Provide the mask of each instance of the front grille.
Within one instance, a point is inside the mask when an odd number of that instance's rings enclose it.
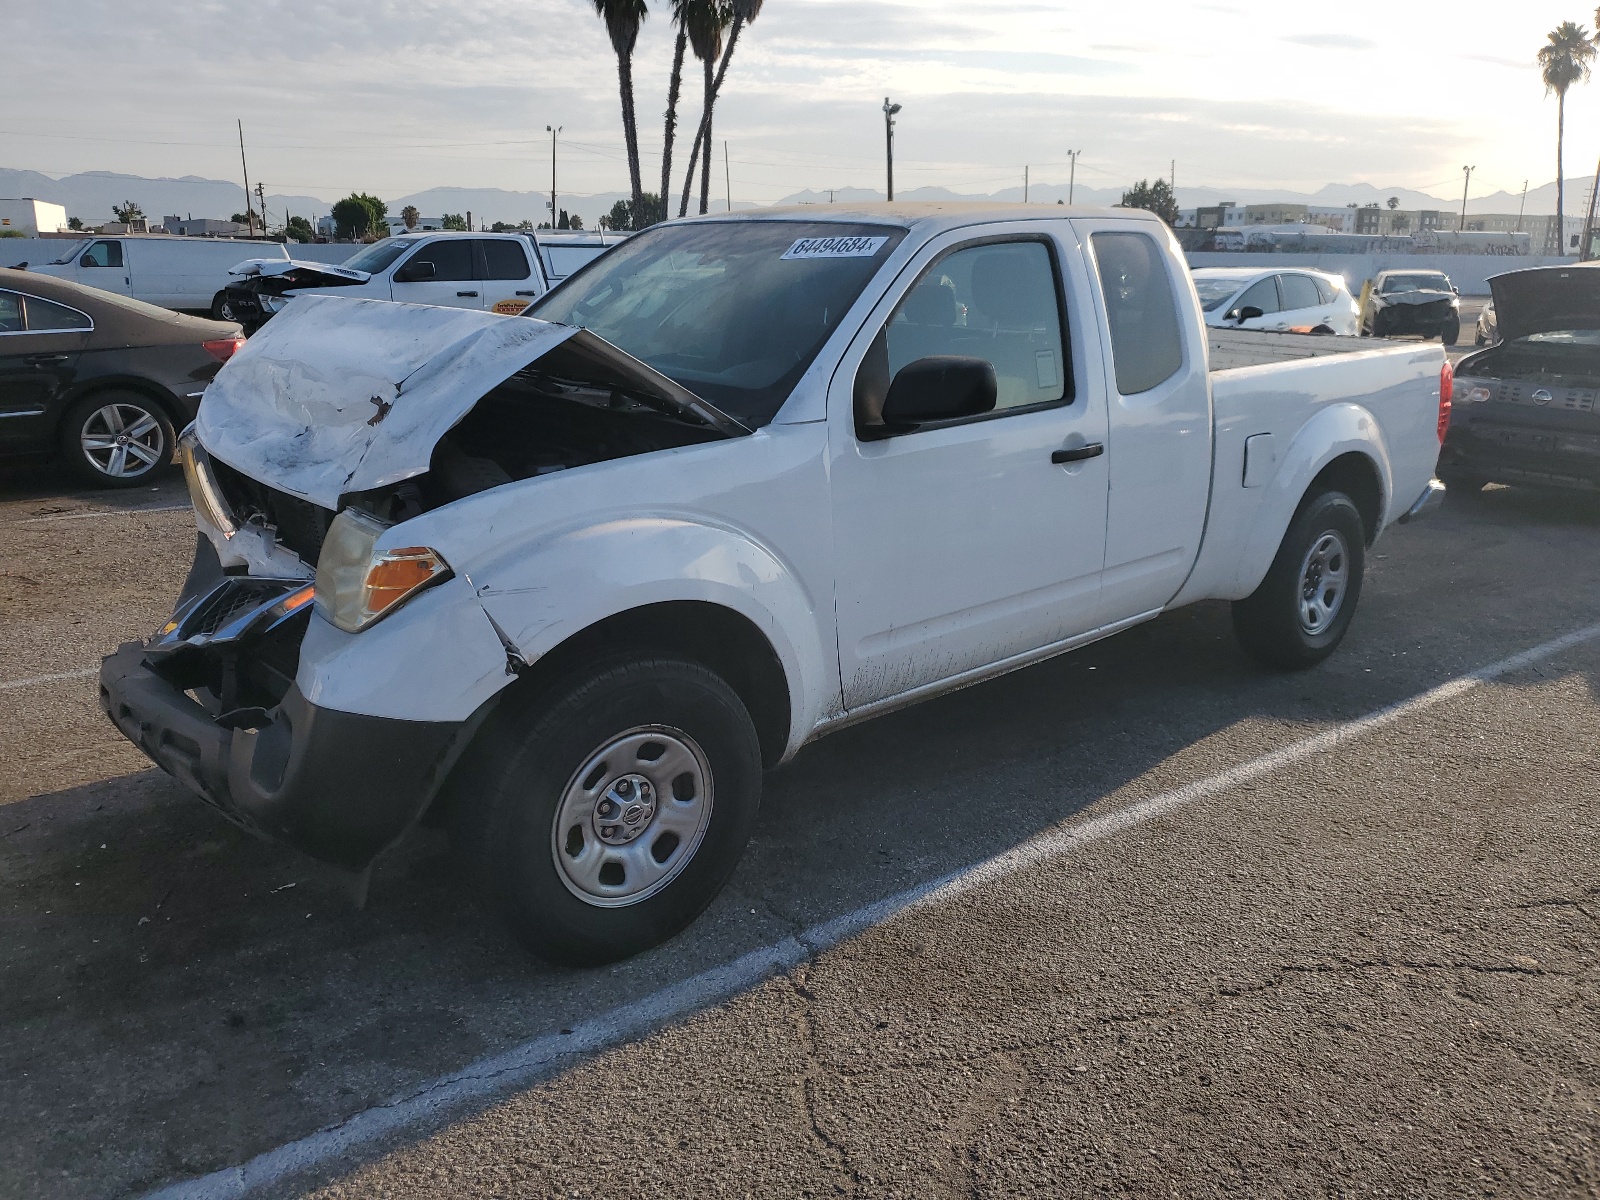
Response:
[[[279,491],[246,476],[212,457],[211,463],[219,486],[236,518],[245,522],[255,515],[276,532],[278,541],[310,566],[316,567],[327,530],[335,514],[312,503]]]
[[[205,600],[201,605],[184,623],[184,636],[214,633],[229,623],[233,618],[253,609],[269,599],[283,594],[285,586],[282,581],[237,578],[230,580]]]

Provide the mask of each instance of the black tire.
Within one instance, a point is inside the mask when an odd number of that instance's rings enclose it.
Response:
[[[1487,338],[1480,332],[1476,332],[1474,338],[1474,343],[1475,347],[1482,348],[1487,344]]]
[[[695,662],[672,657],[631,656],[612,660],[560,680],[532,701],[508,705],[486,731],[451,815],[452,837],[468,871],[492,907],[533,952],[553,962],[596,966],[629,957],[670,939],[695,919],[718,894],[735,868],[755,824],[762,786],[762,755],[753,722],[737,694],[717,675]],[[663,756],[648,759],[649,748],[600,754],[620,738],[654,736],[701,755],[706,813],[700,832],[678,842],[674,833],[657,833],[669,804],[695,802],[677,798],[683,774],[654,791],[661,808],[651,810],[628,845],[602,842],[602,831],[617,837],[622,827],[600,821],[607,797]],[[653,892],[608,908],[606,897],[583,899],[572,863],[599,862],[596,887],[604,885],[607,870],[617,867],[610,886],[631,887],[620,861],[632,847],[673,871]],[[584,816],[574,817],[566,803],[573,796],[594,796],[595,804]],[[681,863],[672,858],[697,836]]]
[[[1352,500],[1342,492],[1328,490],[1309,497],[1297,513],[1264,580],[1250,597],[1232,604],[1234,631],[1244,651],[1264,665],[1285,670],[1302,670],[1320,663],[1338,647],[1348,628],[1359,599],[1364,569],[1365,531],[1361,515]],[[1308,575],[1310,555],[1325,548],[1327,538],[1336,538],[1343,561],[1344,585],[1325,625],[1308,624],[1301,614],[1307,587],[1318,583]]]
[[[144,484],[170,466],[176,450],[176,432],[171,418],[160,404],[142,393],[120,389],[96,392],[80,400],[69,409],[59,432],[59,449],[68,468],[82,480],[94,486],[106,488],[128,488]],[[115,411],[125,433],[142,427],[149,421],[154,423],[126,443],[119,460],[114,447],[93,451],[84,444],[89,436],[98,441],[114,442],[120,435],[113,426],[115,422],[104,414]]]
[[[221,290],[214,295],[210,308],[210,315],[213,320],[224,321],[230,321],[234,320],[225,289]]]
[[[1461,329],[1459,319],[1455,319],[1444,325],[1441,330],[1440,337],[1443,344],[1447,346],[1455,346],[1459,341]]]

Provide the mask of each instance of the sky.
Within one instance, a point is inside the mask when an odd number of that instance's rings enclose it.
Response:
[[[1037,183],[1065,182],[1069,150],[1079,150],[1078,180],[1101,188],[1176,171],[1178,184],[1313,191],[1327,182],[1367,182],[1459,198],[1463,165],[1474,164],[1473,196],[1554,179],[1556,100],[1545,96],[1533,61],[1547,31],[1566,18],[1594,27],[1594,10],[1551,0],[1462,0],[1446,5],[1408,0],[1342,0],[1338,5],[1276,6],[1165,0],[1023,3],[989,0],[770,0],[739,44],[717,112],[718,159],[726,138],[734,199],[766,203],[805,188],[883,187],[883,97],[903,104],[896,132],[896,183],[984,193],[1020,183],[1026,165]],[[58,176],[85,170],[234,179],[240,171],[235,118],[243,120],[252,176],[273,190],[334,198],[356,189],[392,196],[443,185],[545,190],[551,181],[548,125],[559,125],[559,188],[568,194],[626,190],[615,58],[590,0],[374,0],[338,5],[317,0],[151,0],[133,9],[103,0],[6,0],[6,67],[0,76],[0,165]],[[657,184],[672,36],[666,0],[654,0],[634,60],[646,189]],[[1600,79],[1568,96],[1568,174],[1587,175],[1600,148]],[[698,120],[699,67],[691,58],[682,120]]]

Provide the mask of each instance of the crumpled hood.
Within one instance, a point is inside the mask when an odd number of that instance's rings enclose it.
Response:
[[[1600,264],[1533,268],[1494,276],[1489,280],[1499,335],[1503,341],[1509,342],[1531,334],[1569,330],[1600,330]]]
[[[242,262],[229,269],[230,276],[272,278],[301,272],[324,276],[336,281],[359,283],[366,282],[372,278],[371,273],[325,263],[288,259],[250,259]]]
[[[234,354],[206,390],[195,425],[201,442],[212,455],[254,479],[331,510],[344,494],[386,486],[428,471],[435,444],[493,388],[578,332],[572,327],[478,311],[333,296],[305,296],[276,317]]]
[[[1428,289],[1394,293],[1372,293],[1380,306],[1413,305],[1431,304],[1443,300],[1454,301],[1457,297],[1453,291]]]

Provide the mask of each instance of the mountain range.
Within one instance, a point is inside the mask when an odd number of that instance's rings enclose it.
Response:
[[[65,205],[68,213],[92,225],[112,219],[111,205],[132,199],[155,221],[168,214],[225,218],[243,208],[244,191],[240,183],[196,177],[152,178],[108,172],[88,172],[56,178],[34,171],[0,168],[0,197],[32,197]],[[1395,196],[1403,209],[1458,209],[1460,201],[1405,188],[1380,188],[1367,183],[1329,184],[1312,194],[1269,188],[1178,187],[1180,206],[1210,205],[1230,200],[1240,204],[1278,202],[1333,206],[1380,204]],[[546,220],[549,193],[488,188],[438,187],[386,200],[392,215],[409,203],[426,216],[472,212],[474,224]],[[1024,199],[1022,186],[979,195],[935,187],[922,187],[900,192],[896,198],[915,201],[1017,202]],[[558,194],[557,205],[581,216],[589,228],[627,193],[607,192],[595,194]],[[332,202],[315,196],[268,193],[266,207],[276,222],[286,213],[314,218],[328,213]],[[847,187],[830,192],[813,190],[794,193],[778,203],[786,204],[857,203],[884,199],[882,191]],[[1524,197],[1502,191],[1469,200],[1469,213],[1518,212]],[[1567,213],[1582,214],[1587,208],[1593,176],[1567,179],[1565,188]],[[1528,190],[1525,211],[1530,215],[1552,214],[1556,207],[1554,182]],[[1075,203],[1113,206],[1121,199],[1121,190],[1078,185],[1072,192]],[[1030,188],[1027,199],[1038,204],[1065,201],[1070,189],[1063,183],[1041,183]],[[740,201],[735,208],[758,207]]]

